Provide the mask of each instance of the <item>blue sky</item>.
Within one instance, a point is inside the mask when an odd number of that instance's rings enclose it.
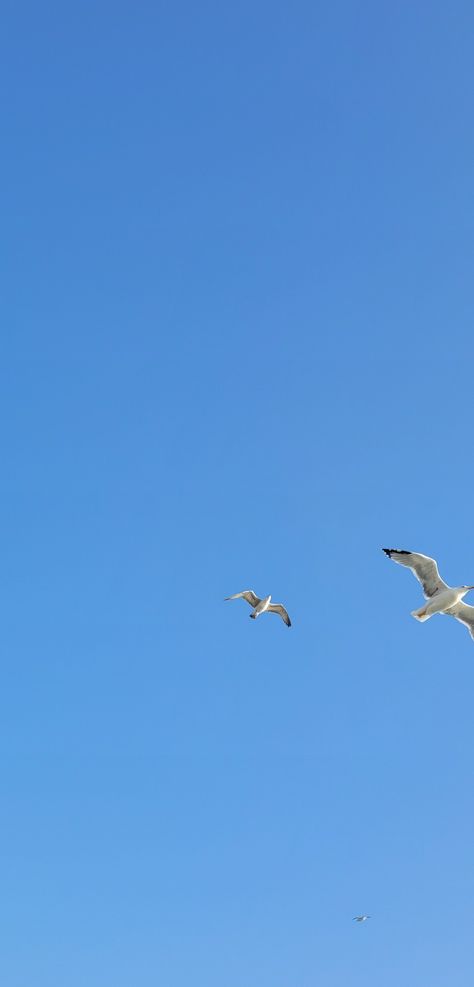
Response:
[[[465,629],[441,617],[419,626],[408,615],[422,601],[416,582],[379,551],[386,544],[436,555],[446,581],[474,583],[472,514],[474,166],[472,119],[474,11],[469,3],[331,4],[32,4],[5,4],[2,35],[2,217],[4,252],[1,408],[3,605],[0,716],[1,979],[11,987],[152,987],[315,987],[448,987],[473,984],[474,645]],[[250,622],[246,605],[222,600],[246,586],[285,602],[294,623],[290,631],[274,617]],[[361,910],[374,917],[361,928],[350,921]]]

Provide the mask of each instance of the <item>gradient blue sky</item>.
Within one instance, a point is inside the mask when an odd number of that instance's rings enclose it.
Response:
[[[465,629],[441,617],[419,626],[408,614],[422,599],[414,578],[381,555],[385,544],[434,553],[448,582],[474,582],[473,488],[474,12],[471,3],[245,3],[238,4],[82,3],[4,3],[1,34],[2,116],[3,337],[1,346],[2,590],[0,721],[1,981],[11,987],[190,987],[421,987],[471,987],[473,982],[474,872],[474,645]],[[224,604],[223,597],[248,586],[286,602],[294,624],[290,632],[274,617],[251,623],[245,603]],[[361,910],[374,917],[360,928],[350,921]]]

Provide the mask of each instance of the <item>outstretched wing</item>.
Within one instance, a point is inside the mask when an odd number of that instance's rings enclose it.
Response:
[[[422,586],[425,597],[428,599],[434,595],[437,590],[448,588],[447,584],[443,581],[439,575],[437,564],[435,560],[422,554],[409,552],[404,550],[388,549],[384,548],[383,550],[387,556],[395,562],[409,568],[413,573]]]
[[[279,604],[270,604],[268,607],[268,611],[280,615],[286,625],[289,627],[291,626],[291,622],[288,614],[286,610],[283,605]]]
[[[468,628],[471,638],[474,638],[474,607],[461,602],[459,602],[449,609],[446,613],[454,617]]]
[[[249,603],[252,608],[255,608],[261,601],[259,597],[251,590],[246,590],[241,592],[225,598],[225,600],[231,600],[241,598],[245,599]]]

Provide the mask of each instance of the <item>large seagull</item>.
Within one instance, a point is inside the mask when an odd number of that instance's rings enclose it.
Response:
[[[454,587],[450,587],[440,578],[436,561],[425,555],[402,550],[383,548],[384,553],[395,562],[409,568],[413,573],[422,586],[425,598],[428,602],[422,607],[411,612],[412,617],[420,621],[425,621],[436,613],[444,613],[454,617],[468,628],[470,635],[474,640],[474,607],[462,602],[463,598],[474,586],[465,585]]]
[[[224,599],[231,600],[242,598],[252,606],[253,611],[249,616],[255,620],[261,613],[268,612],[280,615],[285,624],[290,628],[291,624],[289,616],[285,608],[282,604],[271,603],[271,595],[261,599],[251,590],[246,590]]]

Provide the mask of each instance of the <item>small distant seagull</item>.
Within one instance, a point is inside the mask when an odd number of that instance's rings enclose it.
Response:
[[[362,923],[369,919],[370,919],[371,915],[362,914],[364,915],[355,916],[352,921],[355,921],[359,923]]]
[[[454,617],[468,628],[470,635],[474,640],[474,607],[461,602],[468,591],[473,590],[474,586],[463,585],[451,588],[440,578],[436,561],[424,555],[403,550],[384,549],[385,554],[394,561],[411,569],[413,573],[422,586],[425,598],[429,602],[417,610],[412,611],[411,616],[420,621],[424,621],[430,618],[434,613],[444,613]]]
[[[245,599],[253,609],[253,612],[249,615],[252,619],[256,619],[261,613],[267,612],[279,614],[286,625],[290,628],[291,622],[288,613],[283,605],[271,603],[271,595],[261,599],[251,590],[246,590],[224,599],[231,600],[241,598]]]

